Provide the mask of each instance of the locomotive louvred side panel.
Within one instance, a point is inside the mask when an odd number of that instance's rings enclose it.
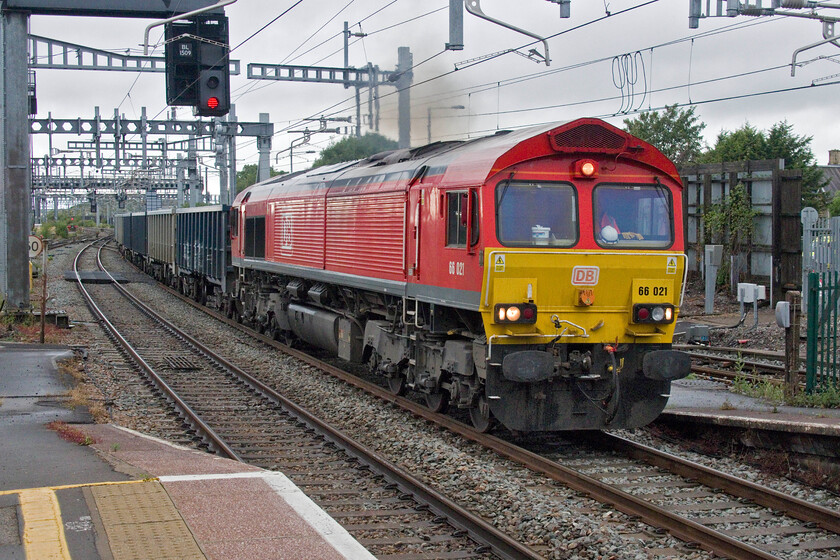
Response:
[[[404,256],[406,192],[356,196],[345,196],[329,198],[327,204],[326,268],[333,271],[398,280],[404,280]]]
[[[313,194],[304,197],[285,200],[271,204],[270,233],[266,237],[271,249],[266,252],[270,261],[323,269],[324,263],[325,245],[324,241],[325,201],[324,194]]]

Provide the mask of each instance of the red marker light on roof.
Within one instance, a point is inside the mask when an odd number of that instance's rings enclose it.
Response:
[[[219,101],[217,97],[209,97],[207,100],[207,107],[210,109],[216,109],[219,105]]]
[[[599,167],[596,161],[589,159],[577,160],[574,165],[574,173],[576,177],[589,179],[598,177]]]

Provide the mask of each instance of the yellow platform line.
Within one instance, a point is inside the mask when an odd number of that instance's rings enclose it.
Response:
[[[78,488],[101,486],[132,484],[142,483],[159,480],[156,478],[149,478],[147,479],[120,481],[113,481],[94,483],[83,483],[57,486],[40,488],[20,489],[0,491],[0,496],[7,495],[20,494],[27,491],[44,489],[54,491]]]
[[[14,494],[18,495],[24,526],[23,544],[25,555],[28,560],[72,560],[66,540],[59,502],[55,492],[61,490],[85,487],[131,484],[148,482],[149,479],[141,480],[119,481],[68,485],[49,487],[0,491],[0,496]]]
[[[19,495],[19,502],[23,518],[24,526],[23,542],[26,559],[49,560],[72,560],[69,551],[65,536],[58,499],[53,490],[46,488],[39,488],[21,491]]]

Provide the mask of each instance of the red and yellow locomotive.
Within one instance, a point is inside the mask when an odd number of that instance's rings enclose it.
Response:
[[[685,279],[680,178],[673,164],[652,146],[598,119],[580,119],[571,122],[516,131],[463,142],[448,142],[384,153],[362,160],[269,179],[240,193],[231,209],[232,262],[237,277],[228,283],[225,305],[230,313],[282,339],[302,339],[352,362],[364,362],[386,377],[392,392],[422,392],[429,406],[440,411],[450,405],[467,409],[476,428],[487,431],[496,419],[513,431],[534,431],[633,427],[650,423],[666,405],[671,381],[689,374],[689,357],[670,348]]]

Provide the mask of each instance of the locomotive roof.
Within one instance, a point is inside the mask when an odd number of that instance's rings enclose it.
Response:
[[[393,150],[376,154],[364,159],[325,166],[296,173],[277,176],[246,189],[237,198],[238,203],[250,191],[254,200],[267,196],[274,186],[283,184],[322,188],[361,176],[379,175],[407,179],[420,173],[443,174],[442,186],[472,186],[483,183],[494,174],[517,163],[558,153],[564,153],[582,156],[596,154],[612,154],[616,157],[632,157],[680,181],[676,167],[653,146],[599,119],[583,118],[577,120],[536,126],[513,131],[500,131],[493,135],[466,141],[438,142],[415,148]]]

